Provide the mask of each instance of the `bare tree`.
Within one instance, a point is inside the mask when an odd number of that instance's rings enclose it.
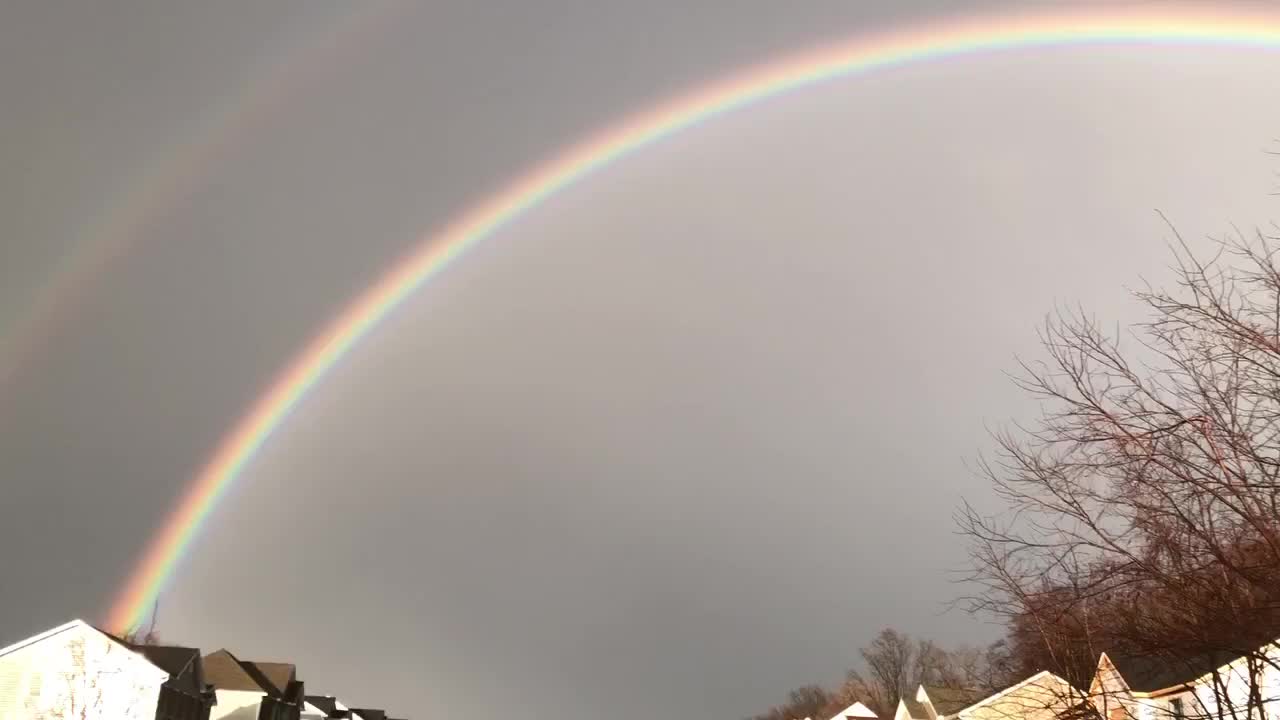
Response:
[[[154,602],[150,620],[145,629],[140,625],[121,634],[120,638],[130,645],[141,646],[145,645],[152,646],[161,644],[161,640],[156,630],[158,620],[159,598],[157,597]]]
[[[1171,290],[1148,287],[1135,293],[1150,313],[1128,338],[1108,332],[1081,311],[1061,312],[1046,322],[1041,338],[1048,360],[1022,363],[1017,385],[1041,401],[1045,411],[1038,424],[997,433],[999,452],[978,464],[1003,503],[1003,512],[989,516],[966,504],[957,519],[969,539],[977,586],[971,609],[993,613],[1009,622],[1011,651],[1025,670],[1051,669],[1085,688],[1101,653],[1142,657],[1190,673],[1239,657],[1250,666],[1245,714],[1254,714],[1270,701],[1257,677],[1275,661],[1272,642],[1280,631],[1280,377],[1280,270],[1275,261],[1275,239],[1260,234],[1223,240],[1214,257],[1198,259],[1179,238],[1173,248],[1177,281]],[[1201,714],[1227,718],[1240,711],[1239,702],[1229,702],[1224,692],[1200,708]]]
[[[776,706],[762,714],[754,716],[751,720],[802,720],[806,718],[826,718],[823,712],[831,701],[831,697],[820,685],[806,685],[789,692],[788,702],[782,705]]]
[[[824,720],[856,702],[861,702],[882,718],[893,716],[900,697],[911,696],[920,684],[963,690],[971,694],[982,694],[1008,683],[1007,653],[1002,642],[986,648],[961,648],[955,651],[948,651],[927,640],[915,640],[906,634],[886,627],[859,651],[865,670],[848,669],[844,682],[830,692],[817,685],[804,686],[790,692],[788,701],[750,720],[802,720],[807,717]]]

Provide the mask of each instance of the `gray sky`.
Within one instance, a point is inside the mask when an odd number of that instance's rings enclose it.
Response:
[[[1164,209],[1191,239],[1274,216],[1274,54],[1236,50],[1054,48],[949,61],[842,80],[706,124],[614,166],[497,235],[414,298],[338,369],[278,432],[223,504],[161,603],[160,631],[167,639],[298,664],[308,687],[417,717],[740,717],[780,700],[790,686],[838,679],[869,635],[886,624],[948,644],[991,640],[995,630],[943,608],[964,558],[949,519],[960,498],[991,501],[963,464],[987,445],[984,428],[1034,411],[1003,378],[1055,301],[1080,301],[1109,321],[1135,318],[1123,286],[1161,275],[1169,235],[1152,210]],[[428,229],[566,143],[652,101],[779,52],[936,12],[953,3],[599,2],[466,2],[404,7],[382,29],[298,64],[279,100],[192,174],[196,183],[148,217],[129,251],[92,277],[0,398],[1,644],[77,616],[98,618],[179,492],[262,386],[320,325]],[[0,18],[0,339],[69,251],[95,242],[98,218],[263,73],[352,12],[347,2],[7,3]]]

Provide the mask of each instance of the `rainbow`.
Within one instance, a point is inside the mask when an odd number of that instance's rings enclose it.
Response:
[[[868,35],[764,64],[631,117],[557,155],[424,238],[416,249],[338,315],[280,374],[221,443],[149,545],[109,612],[107,625],[122,630],[137,627],[229,487],[288,415],[355,345],[411,295],[471,247],[487,239],[551,197],[609,165],[685,129],[741,108],[834,78],[910,64],[1009,49],[1084,44],[1160,45],[1217,45],[1280,50],[1280,13],[1222,6],[1147,6],[1125,8],[1097,7],[961,18]]]
[[[227,155],[253,128],[265,124],[304,85],[303,80],[324,77],[323,70],[401,16],[410,5],[402,0],[393,6],[358,3],[295,33],[291,41],[283,44],[245,86],[199,115],[197,125],[172,146],[152,155],[165,161],[144,163],[132,181],[121,184],[122,192],[79,232],[84,239],[52,268],[50,281],[42,285],[0,340],[0,401],[7,386],[56,331],[62,318],[92,286],[92,279],[128,253],[143,236],[146,229],[195,192],[219,159]]]

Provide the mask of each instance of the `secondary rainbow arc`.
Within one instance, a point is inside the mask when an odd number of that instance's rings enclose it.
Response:
[[[388,4],[358,3],[297,32],[281,44],[249,81],[225,100],[213,103],[197,117],[197,125],[164,150],[147,158],[134,178],[120,184],[121,193],[76,234],[84,238],[50,270],[48,282],[40,286],[8,327],[0,327],[0,403],[9,383],[13,381],[57,332],[64,317],[83,299],[95,278],[136,249],[149,226],[182,204],[207,181],[217,163],[247,139],[254,128],[265,125],[307,81],[322,76],[321,71],[352,49],[359,49],[367,36],[375,36],[411,8],[404,0]]]
[[[404,301],[470,247],[496,233],[544,201],[613,162],[691,126],[754,103],[830,79],[891,67],[1006,49],[1094,43],[1133,45],[1210,45],[1280,49],[1280,12],[1213,6],[1102,8],[1012,13],[958,19],[862,36],[851,41],[804,52],[762,65],[639,114],[567,150],[460,215],[437,232],[426,235],[416,249],[347,307],[283,370],[226,437],[149,544],[108,614],[107,625],[121,631],[139,625],[225,492],[287,416],[343,356]]]

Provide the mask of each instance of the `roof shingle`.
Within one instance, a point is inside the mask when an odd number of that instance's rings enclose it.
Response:
[[[240,661],[226,649],[222,649],[203,657],[206,681],[217,689],[247,691],[268,692],[265,688],[247,672]]]
[[[1139,692],[1150,692],[1178,686],[1191,682],[1248,654],[1229,651],[1212,651],[1181,659],[1153,657],[1142,657],[1106,654],[1108,658],[1131,690]]]
[[[938,715],[951,715],[976,703],[984,697],[984,693],[975,690],[937,686],[924,686],[924,690]]]

